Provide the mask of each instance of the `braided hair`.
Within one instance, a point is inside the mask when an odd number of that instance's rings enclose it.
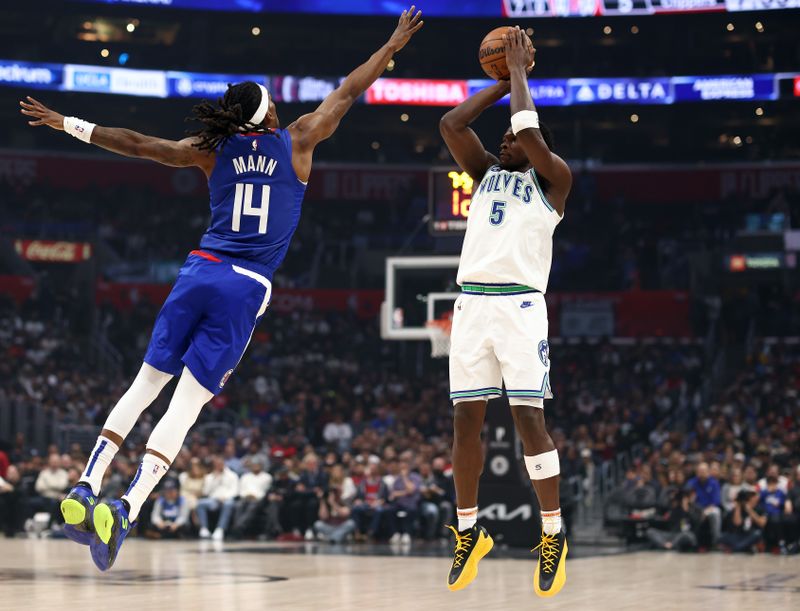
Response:
[[[269,129],[261,125],[253,125],[248,122],[249,118],[253,116],[261,102],[261,89],[254,81],[247,81],[234,85],[228,84],[228,88],[223,97],[218,99],[216,105],[205,100],[192,108],[192,116],[186,120],[199,121],[204,125],[201,129],[187,132],[191,136],[196,136],[199,140],[193,145],[202,150],[215,151],[220,145],[224,145],[230,137],[243,131],[250,131],[260,133],[270,133]]]

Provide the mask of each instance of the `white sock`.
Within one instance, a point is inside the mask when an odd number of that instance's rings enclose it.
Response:
[[[458,527],[459,532],[472,528],[477,523],[478,506],[464,509],[459,508],[457,509]]]
[[[548,535],[555,535],[561,532],[562,527],[561,512],[560,507],[555,510],[549,511],[541,511],[542,528],[544,533]]]
[[[99,495],[101,490],[103,477],[109,465],[118,451],[118,446],[105,436],[100,435],[91,454],[86,466],[79,480],[89,484],[94,494]]]
[[[134,522],[137,518],[143,504],[155,488],[163,476],[169,468],[168,464],[153,454],[146,453],[141,462],[134,478],[127,491],[121,498],[130,504],[129,518],[130,522]]]

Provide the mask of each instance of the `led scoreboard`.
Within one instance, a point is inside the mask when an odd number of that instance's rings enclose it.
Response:
[[[452,168],[433,168],[429,174],[429,229],[431,234],[438,235],[459,234],[465,232],[473,190],[473,180],[466,172]]]

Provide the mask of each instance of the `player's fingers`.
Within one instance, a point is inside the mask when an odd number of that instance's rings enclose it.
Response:
[[[412,26],[416,24],[420,19],[422,15],[422,10],[418,10],[413,16],[410,22]]]
[[[42,103],[35,99],[30,96],[26,96],[26,97],[29,101],[29,102],[35,106],[44,106]]]
[[[411,30],[411,32],[412,34],[417,32],[417,31],[421,29],[424,24],[424,21],[419,21]]]
[[[41,120],[32,121],[28,121],[28,124],[31,126],[40,126],[44,124],[44,121],[40,119]]]

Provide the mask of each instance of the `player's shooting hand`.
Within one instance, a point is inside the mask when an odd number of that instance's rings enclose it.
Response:
[[[526,33],[519,28],[519,26],[516,26],[502,37],[505,49],[505,54],[506,62],[510,70],[517,68],[523,68],[528,73],[531,71],[535,63],[534,59],[535,51]]]
[[[26,96],[27,101],[20,101],[21,113],[35,119],[28,121],[29,125],[36,126],[46,125],[54,129],[63,131],[63,124],[64,116],[46,107],[40,102],[29,96]]]
[[[400,17],[397,27],[391,36],[388,43],[393,49],[395,53],[401,50],[408,42],[413,34],[417,32],[425,23],[421,20],[422,10],[415,11],[415,6],[412,5],[411,8],[403,12]]]

